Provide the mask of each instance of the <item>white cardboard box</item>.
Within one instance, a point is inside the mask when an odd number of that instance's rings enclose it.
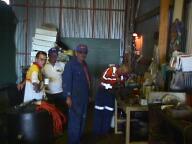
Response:
[[[54,36],[50,36],[38,34],[36,32],[35,37],[35,39],[43,40],[48,41],[56,42],[56,37]]]
[[[158,91],[159,92],[152,91],[154,92],[150,92],[148,99],[148,104],[152,103],[156,103],[161,102],[162,98],[166,95],[169,94],[170,95],[174,95],[178,101],[182,102],[183,103],[187,102],[186,101],[186,93],[178,92],[172,92]]]
[[[36,28],[36,33],[39,34],[43,35],[52,36],[56,37],[57,35],[57,31],[44,29],[40,28]]]
[[[44,46],[50,47],[54,47],[56,45],[55,42],[42,40],[37,39],[33,37],[33,41],[32,44]]]
[[[35,51],[43,51],[48,52],[48,51],[51,47],[44,46],[33,44],[32,45],[32,50]]]

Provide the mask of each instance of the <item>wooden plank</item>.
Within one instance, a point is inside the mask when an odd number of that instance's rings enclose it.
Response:
[[[130,142],[130,144],[148,144],[148,142],[144,141],[142,142]]]
[[[148,111],[148,106],[127,106],[126,109],[126,135],[125,133],[126,138],[125,139],[126,143],[124,144],[130,144],[134,142],[130,142],[130,124],[131,116],[131,112],[136,111]],[[135,144],[137,143],[139,142],[135,142]]]
[[[169,18],[169,10],[170,0],[161,0],[160,5],[160,20],[159,35],[159,52],[160,60],[160,64],[162,64],[166,63],[166,53],[167,49],[168,35]]]

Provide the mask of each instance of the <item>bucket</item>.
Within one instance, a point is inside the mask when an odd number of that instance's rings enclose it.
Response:
[[[34,104],[30,104],[30,105],[24,107],[14,108],[10,110],[7,114],[7,125],[8,139],[8,143],[11,144],[49,144],[53,143],[53,125],[52,118],[48,112],[43,110],[41,111],[37,111],[35,110],[36,106]]]

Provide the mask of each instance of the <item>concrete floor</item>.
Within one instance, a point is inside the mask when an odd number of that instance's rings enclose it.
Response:
[[[87,122],[85,131],[84,136],[82,140],[82,144],[125,144],[125,135],[123,134],[114,134],[114,130],[112,129],[110,133],[110,134],[100,137],[97,138],[93,137],[92,132],[93,113],[93,104],[90,104],[88,111]],[[0,144],[8,144],[6,136],[7,135],[3,132],[6,132],[6,129],[4,125],[5,123],[5,116],[3,113],[0,118],[0,131],[1,129],[0,138]],[[56,138],[55,139],[54,144],[67,144],[67,130],[65,127],[65,129],[62,135],[61,135]],[[166,140],[158,139],[150,139],[149,144],[175,144],[170,142],[166,142]],[[142,144],[139,142],[137,142],[133,144]],[[157,120],[153,119],[156,121],[159,121]],[[165,139],[167,138],[162,138]]]
[[[88,110],[87,121],[84,135],[82,140],[82,144],[123,144],[125,143],[124,139],[124,135],[123,134],[117,135],[114,134],[114,129],[111,129],[111,130],[110,134],[100,137],[96,138],[92,135],[92,130],[93,114],[93,104],[90,104]],[[67,130],[65,130],[62,136],[59,137],[55,140],[55,144],[66,144],[67,142]]]

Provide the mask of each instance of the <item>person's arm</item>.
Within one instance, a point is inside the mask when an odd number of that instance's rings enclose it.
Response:
[[[73,85],[72,77],[72,73],[71,64],[69,63],[68,62],[65,66],[65,68],[63,74],[63,83],[64,97],[66,97],[66,102],[69,108],[70,107],[72,106],[72,83]]]
[[[72,107],[72,101],[71,96],[67,96],[66,101],[66,103],[70,109],[71,105]]]
[[[117,68],[115,67],[111,67],[107,68],[104,72],[102,76],[102,80],[106,83],[113,85],[116,83],[117,83],[118,79],[118,75],[116,73]]]
[[[25,79],[18,84],[17,85],[17,89],[20,91],[24,88],[26,81]]]
[[[33,88],[36,93],[40,92],[42,88],[42,84],[39,79],[38,76],[38,72],[36,71],[34,71],[31,76],[31,83],[33,84]]]
[[[115,68],[107,68],[104,72],[102,76],[103,79],[107,81],[116,81],[117,77],[115,73]]]

